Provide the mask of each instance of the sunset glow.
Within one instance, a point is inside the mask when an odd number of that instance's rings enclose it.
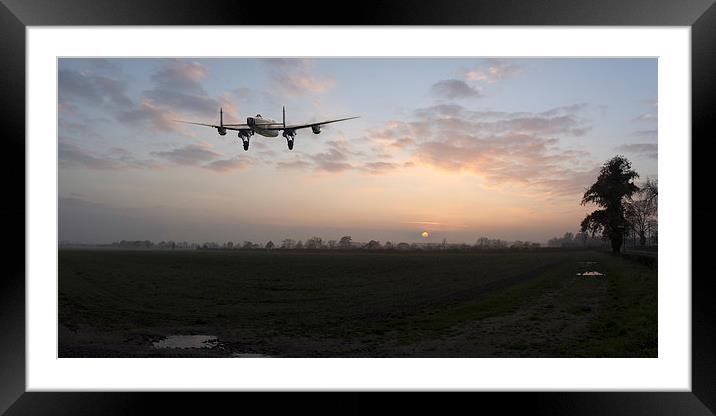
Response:
[[[553,236],[576,231],[588,208],[579,205],[584,188],[594,181],[600,164],[615,154],[626,154],[642,177],[657,177],[657,59],[190,59],[147,59],[59,59],[59,240],[105,243],[123,239],[218,241],[305,239],[314,235],[333,240],[349,234],[356,241],[418,241],[430,237],[472,243],[481,236],[542,242]],[[280,120],[284,104],[288,123],[352,116],[361,118],[325,127],[320,135],[304,129],[296,135],[294,150],[289,151],[283,138],[252,137],[250,150],[245,152],[234,132],[221,137],[212,129],[173,123],[175,118],[216,124],[221,106],[227,123],[240,123],[258,113]],[[416,234],[416,227],[431,229]]]

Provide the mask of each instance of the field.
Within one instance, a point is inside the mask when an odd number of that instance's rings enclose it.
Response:
[[[263,355],[274,357],[657,357],[657,268],[599,251],[561,250],[539,250],[519,252],[375,252],[330,250],[144,251],[65,249],[59,251],[59,357],[215,357]],[[205,348],[155,348],[154,344],[171,335],[209,335],[217,338]],[[605,276],[580,276],[584,271],[599,271]]]

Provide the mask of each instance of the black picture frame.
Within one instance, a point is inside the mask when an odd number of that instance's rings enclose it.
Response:
[[[8,415],[43,414],[57,415],[167,413],[167,406],[194,413],[218,411],[224,402],[236,403],[236,395],[209,393],[25,393],[25,226],[21,218],[25,218],[25,30],[27,26],[84,25],[323,25],[506,25],[691,26],[692,32],[692,189],[704,189],[710,155],[705,147],[714,123],[710,105],[716,79],[716,7],[713,0],[682,1],[664,0],[624,0],[620,1],[570,0],[532,1],[511,0],[491,1],[448,0],[432,4],[412,0],[389,3],[372,0],[338,4],[310,5],[304,2],[275,3],[276,12],[262,13],[267,3],[246,2],[179,0],[130,1],[92,0],[0,0],[0,86],[2,106],[0,113],[5,158],[3,180],[6,197],[1,209],[6,233],[2,245],[6,260],[0,284],[0,412]],[[658,414],[707,415],[716,413],[716,309],[712,296],[710,273],[692,273],[692,388],[690,392],[530,393],[509,392],[450,395],[398,394],[379,406],[381,411],[404,412],[414,409],[456,412],[464,406],[499,409],[500,413],[615,415]],[[265,394],[241,395],[241,408],[257,405],[265,411],[284,409],[343,414],[377,410],[374,400],[387,395],[345,392],[324,395],[291,393],[285,400],[268,399]],[[705,197],[694,194],[691,201],[693,224],[706,217],[706,206],[694,206],[695,199]],[[709,246],[696,244],[692,242],[692,270],[699,253],[704,255]]]

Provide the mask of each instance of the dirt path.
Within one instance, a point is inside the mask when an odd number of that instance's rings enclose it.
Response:
[[[505,289],[512,286],[527,282],[536,278],[549,269],[565,263],[566,259],[549,263],[538,267],[528,271],[478,285],[468,289],[455,290],[444,294],[432,297],[421,302],[401,306],[396,310],[384,312],[369,312],[360,315],[359,319],[363,320],[378,321],[391,320],[433,309],[447,307]]]
[[[407,345],[393,344],[378,348],[375,352],[376,356],[445,357],[558,357],[569,353],[569,345],[573,344],[588,333],[590,320],[598,313],[601,302],[607,294],[607,283],[605,279],[596,279],[592,282],[595,287],[588,291],[583,290],[581,276],[570,276],[564,280],[559,287],[546,290],[537,297],[524,302],[515,312],[462,323],[449,328],[437,337],[424,339]],[[516,279],[522,282],[529,278]]]

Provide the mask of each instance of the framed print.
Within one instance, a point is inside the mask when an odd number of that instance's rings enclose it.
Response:
[[[711,414],[714,407],[713,317],[707,274],[692,273],[692,254],[705,247],[692,241],[692,189],[707,175],[692,157],[697,135],[706,137],[713,67],[716,9],[708,2],[612,6],[553,2],[549,11],[537,5],[447,4],[437,13],[422,6],[361,5],[351,16],[311,15],[299,26],[286,26],[291,7],[265,23],[251,5],[206,6],[67,1],[61,6],[31,2],[3,5],[3,85],[9,154],[25,154],[20,166],[6,165],[9,180],[26,171],[25,181],[6,181],[18,204],[6,206],[7,217],[25,214],[22,244],[8,238],[6,251],[15,262],[3,284],[2,407],[9,414],[127,412],[131,406],[159,412],[168,397],[130,393],[168,391],[334,391],[324,410],[354,413],[371,407],[371,391],[469,391],[512,412]],[[172,402],[204,412],[194,399],[179,397]],[[320,26],[323,22],[369,26]],[[421,409],[431,404],[410,398]]]

